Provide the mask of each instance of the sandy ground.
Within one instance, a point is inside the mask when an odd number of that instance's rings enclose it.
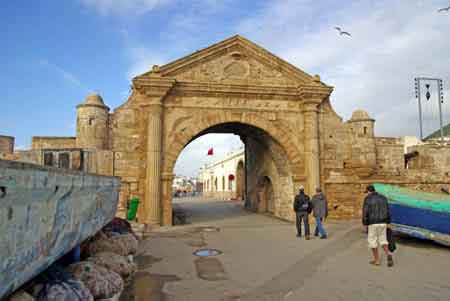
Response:
[[[450,300],[450,249],[428,242],[405,238],[400,238],[394,256],[395,267],[388,268],[384,257],[382,266],[376,267],[368,264],[369,256],[365,235],[359,222],[327,222],[326,226],[330,238],[326,240],[315,239],[308,241],[296,237],[295,225],[271,217],[247,212],[237,202],[185,199],[178,201],[176,205],[188,213],[191,224],[169,228],[159,228],[152,232],[142,241],[138,258],[139,270],[132,285],[127,290],[120,300],[306,300],[409,300]],[[220,250],[222,254],[205,259],[193,255],[194,251],[202,248],[212,248]]]

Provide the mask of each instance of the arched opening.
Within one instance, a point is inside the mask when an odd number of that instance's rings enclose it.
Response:
[[[194,134],[184,145],[183,149],[187,147],[190,143],[203,136],[210,134],[233,134],[239,136],[245,147],[242,151],[242,159],[236,160],[231,170],[222,161],[217,169],[222,171],[221,175],[208,167],[202,168],[203,176],[199,181],[204,183],[205,190],[202,197],[242,201],[245,207],[256,212],[269,212],[289,220],[290,211],[285,209],[290,208],[294,192],[294,181],[288,154],[285,147],[271,134],[257,126],[240,122],[226,122],[213,125]],[[165,199],[163,204],[164,210],[171,208],[171,199]],[[172,162],[164,162],[169,166],[174,166]],[[263,200],[262,208],[257,204]],[[180,155],[181,150],[176,157],[176,161]],[[208,182],[212,187],[208,190]]]
[[[257,211],[261,213],[268,213],[275,214],[274,194],[272,182],[268,176],[262,176],[258,182],[258,196]]]

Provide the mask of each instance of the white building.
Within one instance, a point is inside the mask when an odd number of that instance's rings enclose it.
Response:
[[[197,191],[197,179],[195,178],[188,177],[184,176],[176,175],[173,180],[172,186],[172,190],[175,195],[175,196],[179,196],[184,195],[188,193],[192,193]]]
[[[228,154],[224,157],[217,160],[200,168],[199,173],[199,180],[202,184],[203,190],[203,196],[208,197],[224,199],[238,199],[242,200],[244,195],[245,179],[244,165],[245,163],[245,151],[243,148]]]

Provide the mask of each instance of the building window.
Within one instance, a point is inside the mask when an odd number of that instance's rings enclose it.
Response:
[[[89,117],[88,122],[89,125],[93,125],[94,119],[94,117]]]
[[[364,127],[363,130],[364,135],[368,134],[367,133],[367,127]]]
[[[222,180],[222,191],[225,191],[225,178],[223,175]]]
[[[47,166],[53,166],[53,153],[49,152],[48,153],[44,153],[44,165]]]
[[[61,168],[69,169],[70,167],[70,157],[69,153],[60,153],[58,157],[58,167]]]

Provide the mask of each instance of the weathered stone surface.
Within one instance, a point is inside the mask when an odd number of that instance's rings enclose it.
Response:
[[[11,292],[26,281],[40,272],[79,243],[97,232],[114,217],[116,211],[120,187],[119,178],[90,175],[78,172],[16,162],[0,160],[0,298],[6,294]]]
[[[0,135],[0,154],[12,154],[14,151],[14,144],[15,138],[10,136],[8,136]]]
[[[31,148],[34,150],[45,149],[49,148],[50,149],[60,148],[58,149],[66,148],[72,148],[76,147],[76,137],[49,137],[36,136],[32,137],[32,144]]]

